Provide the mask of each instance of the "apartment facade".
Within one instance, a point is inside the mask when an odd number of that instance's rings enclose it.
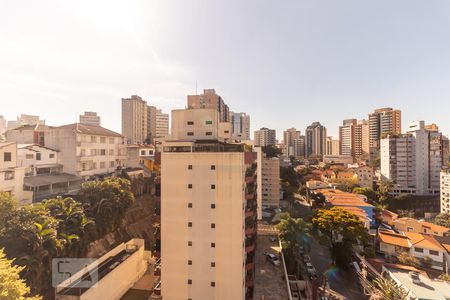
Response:
[[[129,98],[122,98],[122,135],[125,136],[127,143],[138,144],[143,144],[148,137],[148,114],[147,102],[137,95],[133,95]]]
[[[262,219],[262,208],[278,208],[280,201],[281,186],[280,181],[280,161],[278,157],[274,157],[270,158],[266,157],[262,151],[262,147],[256,147],[255,150],[257,154],[257,191],[258,213],[258,219]]]
[[[328,136],[326,142],[326,155],[331,155],[333,156],[340,155],[340,141],[338,140],[332,138],[334,137]]]
[[[25,171],[25,167],[19,167],[17,161],[17,143],[6,143],[0,143],[0,191],[9,193],[17,199],[21,204],[28,203],[31,201],[32,194],[28,192],[23,190],[24,183]]]
[[[304,135],[300,135],[298,139],[294,139],[293,141],[294,147],[294,156],[297,158],[305,158],[305,137]]]
[[[205,108],[214,109],[218,111],[219,115],[219,120],[222,122],[230,122],[230,113],[228,105],[224,101],[222,97],[218,95],[214,89],[204,89],[203,94],[197,95],[188,95],[187,100],[188,108],[191,109]]]
[[[230,112],[230,120],[232,124],[232,136],[233,140],[237,140],[241,141],[246,140],[250,140],[250,116],[244,112],[242,112],[238,113]]]
[[[302,133],[294,128],[290,128],[283,132],[283,151],[285,156],[289,157],[293,156],[296,157],[295,145],[294,142],[295,140],[299,140]]]
[[[101,126],[101,120],[100,116],[98,116],[96,112],[85,112],[84,114],[79,116],[79,123],[83,124],[92,125]]]
[[[39,125],[25,125],[6,131],[5,136],[7,142],[13,142],[19,144],[37,144],[43,146],[45,145],[45,134],[53,128],[50,126],[38,124]]]
[[[401,111],[397,109],[387,108],[382,108],[374,111],[373,113],[369,114],[369,143],[370,147],[380,148],[378,147],[380,146],[379,142],[381,138],[388,134],[401,134]]]
[[[46,146],[59,151],[60,162],[64,167],[65,172],[87,179],[94,176],[109,174],[125,167],[126,159],[126,144],[123,136],[115,132],[99,126],[75,123],[67,125],[55,127],[46,135]]]
[[[400,194],[404,193],[408,194],[427,195],[440,193],[440,172],[445,160],[444,153],[449,152],[445,148],[444,138],[440,132],[426,130],[424,121],[410,123],[407,134],[395,135],[389,135],[385,138],[381,140],[380,157],[381,161],[381,172],[382,180],[389,180],[394,182],[393,194]]]
[[[341,155],[351,156],[355,159],[361,159],[368,158],[369,152],[369,126],[366,120],[347,119],[343,121],[343,125],[339,129],[339,140],[340,144],[339,146]]]
[[[306,142],[306,147],[305,145],[306,152],[306,156],[309,157],[314,156],[321,157],[326,154],[326,147],[327,131],[325,127],[318,122],[314,122],[309,126],[307,127],[305,132]]]
[[[259,146],[262,147],[271,145],[272,146],[276,146],[277,142],[276,137],[276,130],[263,127],[258,130],[254,131],[254,145],[255,147]]]
[[[255,177],[256,167],[251,164],[255,161],[247,155],[252,152],[244,152],[244,145],[227,143],[219,134],[221,121],[218,110],[212,109],[188,109],[172,111],[172,133],[170,138],[163,143],[161,158],[161,223],[162,295],[164,299],[246,299],[251,297],[253,288],[254,256],[256,225],[256,210]],[[188,136],[185,131],[193,133]]]
[[[445,169],[440,172],[440,209],[441,213],[450,213],[450,171],[449,169]]]

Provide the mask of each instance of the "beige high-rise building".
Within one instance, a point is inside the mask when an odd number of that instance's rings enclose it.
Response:
[[[339,149],[340,155],[351,156],[355,159],[367,159],[369,154],[369,126],[366,120],[347,119],[343,121],[343,125],[339,129],[339,140],[340,144]]]
[[[197,95],[187,95],[188,109],[209,108],[216,109],[219,113],[219,118],[221,122],[230,122],[230,114],[229,107],[225,103],[221,96],[216,93],[214,89],[204,89],[203,94]]]
[[[332,139],[334,138],[330,136],[328,137],[327,138],[327,148],[326,155],[340,155],[340,141],[335,139]]]
[[[169,114],[163,113],[162,113],[161,109],[157,109],[156,111],[155,124],[156,122],[155,129],[155,137],[158,138],[164,138],[168,136],[169,134]]]
[[[294,141],[300,139],[301,132],[297,130],[294,128],[290,128],[283,132],[283,152],[287,157],[296,156],[295,152]]]
[[[148,109],[147,102],[140,97],[136,95],[132,95],[131,98],[122,98],[122,135],[125,136],[127,143],[136,144],[143,144],[148,137]]]
[[[262,151],[262,147],[255,147],[257,154],[257,183],[258,215],[258,219],[262,218],[262,207],[278,208],[280,201],[280,194],[281,190],[280,185],[280,161],[278,157],[274,157],[270,158],[266,157]]]
[[[243,112],[238,113],[230,112],[230,121],[232,124],[232,138],[235,140],[239,140],[241,141],[246,140],[250,140],[250,116],[247,114]]]
[[[276,130],[263,127],[259,130],[254,131],[254,146],[260,146],[262,147],[271,145],[274,146],[277,144],[276,135]]]
[[[327,131],[325,127],[318,122],[314,122],[306,128],[305,134],[306,140],[305,151],[307,157],[315,157],[313,156],[319,157],[323,156],[326,152],[326,145]]]
[[[380,139],[388,134],[401,134],[401,111],[396,109],[388,108],[382,108],[374,111],[374,113],[369,114],[369,141],[370,147],[374,147],[379,148],[379,143]]]
[[[294,156],[297,158],[305,158],[305,136],[300,135],[298,139],[294,139],[293,141],[294,145]]]
[[[79,116],[79,123],[82,124],[92,125],[101,126],[101,120],[100,116],[98,116],[96,112],[85,112],[84,114]]]
[[[221,122],[219,112],[215,109],[200,108],[172,111],[171,137],[163,142],[161,158],[161,252],[162,266],[161,275],[162,297],[166,300],[191,299],[248,299],[252,297],[253,289],[255,240],[256,228],[256,205],[254,153],[244,151],[244,145],[227,143],[226,139],[231,137],[231,122]]]

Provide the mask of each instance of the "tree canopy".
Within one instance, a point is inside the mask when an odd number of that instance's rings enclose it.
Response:
[[[277,157],[282,154],[282,150],[279,148],[273,145],[262,146],[262,152],[266,154],[266,157],[270,158],[273,157]]]
[[[437,225],[443,226],[449,228],[450,228],[450,214],[446,213],[440,213],[435,217],[434,222]]]

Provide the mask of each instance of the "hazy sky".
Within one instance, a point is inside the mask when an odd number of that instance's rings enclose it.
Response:
[[[86,110],[96,111],[101,115],[103,126],[121,132],[121,98],[136,94],[166,111],[184,107],[187,94],[195,93],[196,81],[200,92],[202,88],[215,88],[234,111],[245,111],[251,115],[252,131],[262,126],[275,128],[280,138],[283,129],[294,126],[303,131],[313,121],[320,121],[328,128],[330,135],[336,135],[340,124],[345,117],[365,118],[369,112],[378,107],[389,106],[402,109],[404,127],[409,121],[421,119],[439,124],[445,134],[450,134],[450,1],[421,0],[351,1],[286,0],[194,1],[187,0],[133,1],[22,1],[0,0],[0,114],[11,120],[21,113],[38,114],[52,126],[75,122],[78,114]]]

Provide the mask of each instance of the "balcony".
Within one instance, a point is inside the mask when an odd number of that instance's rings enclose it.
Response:
[[[245,248],[245,252],[247,253],[252,252],[255,250],[255,245],[253,244],[251,245],[250,245]]]
[[[253,217],[255,215],[255,211],[253,209],[251,210],[246,210],[245,215],[246,218]]]
[[[255,265],[254,262],[249,262],[251,263],[246,263],[245,268],[248,272],[248,270],[253,270]]]
[[[245,198],[245,200],[249,201],[256,200],[255,194],[253,193],[246,193]]]
[[[256,233],[256,229],[253,227],[254,228],[249,228],[245,230],[245,235],[252,235]]]

